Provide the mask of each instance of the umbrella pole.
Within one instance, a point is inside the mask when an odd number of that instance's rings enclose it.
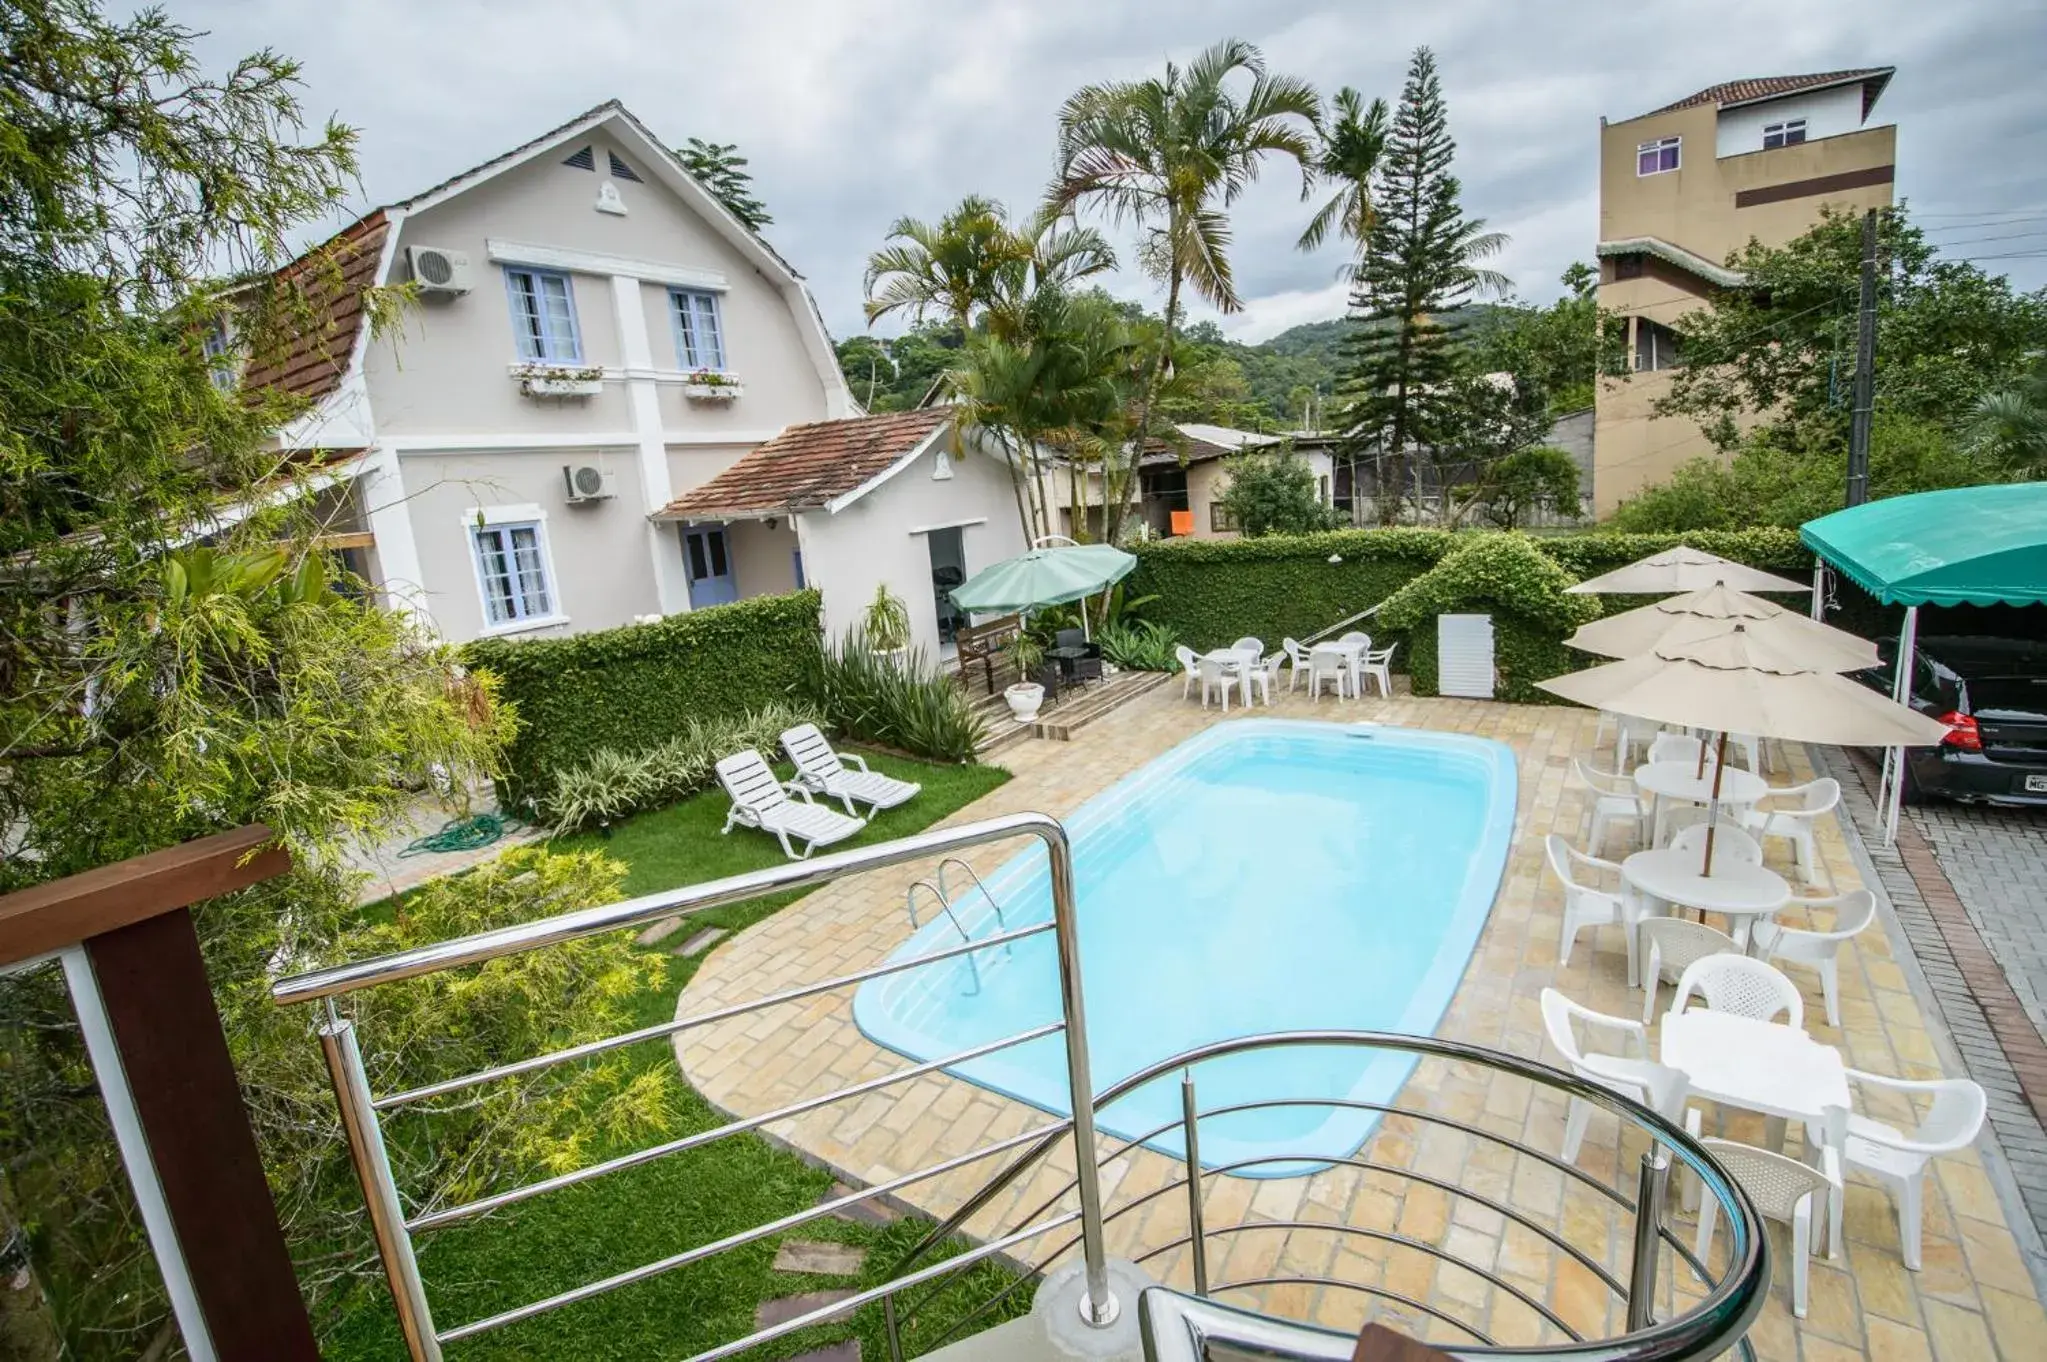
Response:
[[[1088,597],[1084,595],[1080,601],[1080,610],[1083,627],[1084,640],[1091,642],[1091,634],[1089,622]]]
[[[1701,875],[1710,877],[1717,833],[1717,812],[1725,764],[1727,734],[1724,730],[1720,735],[1709,808],[1708,832],[1705,840],[1704,859]]]

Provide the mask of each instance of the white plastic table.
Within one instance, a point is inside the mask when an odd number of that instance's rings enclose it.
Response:
[[[1684,1013],[1666,1012],[1660,1027],[1660,1062],[1685,1073],[1696,1097],[1762,1114],[1774,1123],[1790,1120],[1812,1123],[1825,1130],[1825,1109],[1831,1106],[1849,1107],[1851,1099],[1841,1052],[1790,1026],[1699,1008]],[[1782,1146],[1781,1126],[1772,1125],[1772,1142]]]
[[[1342,659],[1350,685],[1350,695],[1355,698],[1362,693],[1361,683],[1363,658],[1368,646],[1365,642],[1355,640],[1347,642],[1332,640],[1310,645],[1311,656],[1316,653],[1333,655]]]
[[[1692,761],[1666,761],[1642,765],[1634,771],[1633,777],[1640,791],[1654,796],[1704,804],[1712,801],[1713,765],[1709,760],[1703,777],[1697,775],[1698,765]],[[1722,773],[1720,803],[1732,805],[1753,805],[1768,794],[1770,787],[1763,778],[1750,771],[1730,766]]]
[[[1725,851],[1716,855],[1711,876],[1700,874],[1703,858],[1701,851],[1664,849],[1638,851],[1621,862],[1622,877],[1637,890],[1653,898],[1683,906],[1723,914],[1730,919],[1732,938],[1745,951],[1753,918],[1774,913],[1790,899],[1790,886],[1782,876],[1765,867],[1743,864]]]

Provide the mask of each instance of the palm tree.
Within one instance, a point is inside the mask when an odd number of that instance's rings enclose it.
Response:
[[[993,300],[998,273],[1029,257],[1031,243],[1012,229],[1002,203],[972,194],[946,213],[935,226],[914,218],[900,217],[891,227],[884,246],[869,256],[863,282],[866,318],[870,324],[886,315],[901,311],[920,320],[933,311],[946,317],[965,334],[975,311]]]
[[[1257,177],[1267,154],[1291,158],[1302,169],[1304,198],[1312,187],[1315,131],[1320,119],[1320,99],[1306,81],[1269,73],[1256,46],[1232,38],[1210,47],[1185,68],[1169,63],[1162,78],[1084,86],[1067,99],[1059,114],[1058,173],[1047,193],[1047,207],[1062,213],[1094,204],[1114,223],[1132,225],[1141,232],[1140,264],[1167,289],[1163,343],[1151,366],[1134,434],[1137,451],[1147,439],[1153,393],[1170,354],[1184,285],[1226,313],[1242,309],[1228,256],[1230,233],[1227,209]],[[1110,534],[1119,527],[1124,507],[1111,511]]]
[[[1026,249],[996,271],[986,316],[990,331],[1011,341],[1050,325],[1040,313],[1056,313],[1063,307],[1073,283],[1115,268],[1116,254],[1105,238],[1093,228],[1083,227],[1048,209],[1041,209],[1021,230],[1018,240]]]
[[[1974,449],[1989,456],[2008,477],[2034,477],[2047,470],[2047,356],[2036,357],[2030,369],[2002,389],[1982,394],[1972,410],[1965,429],[1965,440]]]
[[[1390,112],[1386,100],[1377,97],[1366,107],[1361,94],[1349,86],[1341,89],[1322,118],[1319,146],[1312,166],[1319,178],[1339,186],[1333,196],[1314,216],[1298,240],[1298,249],[1310,252],[1320,246],[1333,228],[1341,239],[1353,242],[1361,249],[1377,216],[1371,188],[1386,145]]]

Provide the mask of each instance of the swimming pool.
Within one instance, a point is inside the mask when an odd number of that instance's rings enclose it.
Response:
[[[1074,842],[1079,940],[1093,1077],[1098,1090],[1148,1064],[1207,1042],[1259,1032],[1327,1028],[1433,1033],[1476,945],[1504,866],[1515,810],[1515,764],[1510,748],[1487,739],[1382,726],[1251,719],[1222,723],[1178,746],[1087,803],[1067,824]],[[1059,1019],[1054,935],[1047,934],[962,956],[866,982],[854,995],[855,1021],[878,1044],[924,1061]],[[1233,1056],[1201,1065],[1195,1076],[1203,1109],[1265,1098],[1327,1096],[1388,1102],[1414,1065],[1411,1057],[1356,1049],[1296,1048]],[[1210,1168],[1268,1155],[1344,1157],[1361,1146],[1377,1120],[1372,1112],[1284,1107],[1203,1120],[1201,1156]],[[956,1075],[1062,1116],[1069,1113],[1062,1039],[1055,1035],[955,1065]],[[1051,910],[1046,854],[1036,846],[1001,866],[986,882],[1010,928],[1048,921]],[[1100,1128],[1129,1139],[1178,1117],[1178,1083],[1160,1079],[1102,1109]],[[958,929],[939,913],[890,956],[900,961],[959,943]],[[964,930],[977,938],[1000,930],[989,900],[971,889],[954,904]],[[1298,1174],[1296,1164],[1245,1168],[1247,1176]],[[1177,1131],[1152,1143],[1179,1154]]]

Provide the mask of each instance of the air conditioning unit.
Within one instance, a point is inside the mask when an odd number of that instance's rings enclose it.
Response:
[[[568,465],[563,467],[567,502],[577,504],[613,498],[616,494],[615,474],[593,465]]]
[[[413,279],[423,294],[454,296],[466,293],[470,288],[470,265],[467,253],[441,248],[422,245],[406,248]]]

